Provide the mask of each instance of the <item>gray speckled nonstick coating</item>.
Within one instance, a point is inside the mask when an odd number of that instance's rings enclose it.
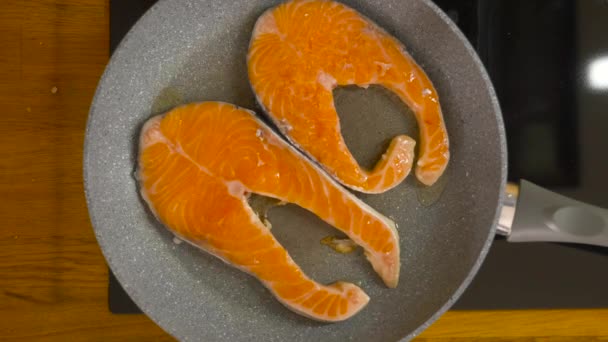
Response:
[[[318,242],[322,237],[337,233],[312,214],[293,206],[270,210],[273,232],[307,273],[320,282],[347,280],[360,285],[371,297],[370,305],[350,320],[334,324],[322,324],[296,315],[279,304],[257,280],[186,244],[174,244],[170,233],[153,218],[141,200],[133,174],[135,166],[139,130],[146,119],[169,106],[165,101],[168,93],[184,102],[219,100],[258,110],[248,83],[246,60],[248,42],[256,17],[279,1],[164,0],[157,3],[132,29],[113,56],[99,85],[91,110],[86,135],[84,169],[86,194],[95,233],[110,266],[128,293],[145,313],[171,334],[182,340],[277,341],[324,341],[329,340],[392,341],[411,338],[428,326],[456,300],[477,270],[491,243],[506,173],[506,151],[501,116],[493,90],[481,64],[461,33],[437,7],[425,0],[361,0],[345,1],[400,39],[433,80],[440,96],[451,144],[452,158],[442,182],[444,189],[438,200],[432,204],[423,198],[436,196],[440,189],[423,189],[412,175],[400,186],[382,195],[360,195],[366,202],[398,223],[401,241],[402,269],[398,289],[387,289],[360,253],[338,254]],[[357,158],[367,163],[374,160],[394,134],[405,132],[418,139],[411,116],[390,96],[375,89],[361,90],[343,89],[335,92],[346,140]]]

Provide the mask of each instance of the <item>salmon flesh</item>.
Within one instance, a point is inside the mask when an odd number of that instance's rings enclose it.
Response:
[[[419,156],[415,170],[416,176],[423,184],[431,185],[442,175],[449,161],[449,143],[437,92],[427,75],[406,51],[403,44],[358,12],[338,2],[322,0],[290,0],[267,11],[256,21],[247,57],[250,82],[260,104],[285,136],[301,150],[320,164],[339,182],[355,190],[368,193],[381,193],[398,185],[409,173],[412,166],[414,140],[406,135],[394,137],[388,149],[372,170],[365,170],[358,164],[344,142],[332,92],[338,86],[356,85],[365,88],[373,84],[381,85],[393,92],[414,112],[420,132]]]
[[[330,322],[345,320],[360,311],[370,300],[362,289],[351,283],[339,282],[329,285],[318,284],[304,273],[248,204],[248,196],[252,193],[295,204],[310,211],[345,234],[363,248],[370,263],[388,287],[396,287],[399,277],[400,259],[399,240],[394,222],[377,212],[344,189],[315,164],[282,139],[250,111],[229,104],[217,102],[205,102],[179,107],[163,115],[151,118],[141,130],[138,175],[141,195],[157,218],[178,237],[192,244],[259,279],[281,303],[297,313],[317,320]]]

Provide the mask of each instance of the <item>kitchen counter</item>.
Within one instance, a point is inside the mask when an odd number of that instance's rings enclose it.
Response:
[[[107,269],[89,221],[82,184],[82,154],[84,133],[89,106],[99,78],[109,57],[109,9],[107,0],[41,0],[37,1],[3,0],[0,4],[0,102],[3,111],[0,129],[0,215],[3,225],[0,234],[0,340],[101,340],[105,341],[126,340],[173,340],[144,315],[114,315],[109,312],[107,301]],[[504,341],[509,340],[608,340],[608,309],[596,310],[450,311],[421,336],[420,340]]]

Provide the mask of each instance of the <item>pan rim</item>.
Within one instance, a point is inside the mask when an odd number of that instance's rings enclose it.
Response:
[[[449,299],[445,302],[441,308],[410,334],[404,337],[401,341],[409,341],[421,333],[433,324],[444,314],[449,310],[465,291],[476,275],[484,261],[492,244],[495,237],[507,180],[507,157],[508,155],[504,123],[502,113],[494,87],[486,70],[476,51],[462,32],[448,16],[434,3],[430,0],[420,0],[431,9],[447,24],[448,28],[454,32],[472,58],[479,71],[489,93],[495,116],[498,130],[498,136],[501,154],[501,179],[499,189],[499,194],[493,221],[489,230],[488,236],[476,261],[469,271],[468,275],[464,279]]]
[[[461,31],[443,11],[430,0],[418,0],[433,11],[459,39],[464,45],[466,51],[471,57],[473,62],[478,69],[481,77],[488,92],[496,120],[500,153],[500,184],[498,189],[499,193],[493,220],[484,243],[475,262],[461,283],[444,304],[412,332],[399,340],[404,341],[411,340],[425,330],[442,316],[460,297],[474,278],[485,258],[492,244],[495,234],[507,178],[507,148],[504,124],[498,100],[494,88],[487,72],[475,50]],[[116,54],[124,50],[124,46],[129,44],[139,27],[145,19],[155,15],[159,7],[171,0],[159,0],[138,20],[121,41],[109,61],[98,83],[89,111],[85,132],[83,162],[83,178],[85,197],[90,218],[96,239],[107,263],[121,284],[127,284],[121,272],[117,272],[120,268],[117,263],[108,252],[109,248],[105,244],[100,229],[98,229],[100,220],[92,209],[92,203],[96,200],[92,197],[89,185],[89,179],[91,179],[90,158],[94,153],[91,149],[91,141],[89,137],[93,129],[92,126],[93,118],[97,109],[102,87],[109,75],[113,73],[117,63]],[[160,327],[174,337],[179,339],[183,337],[170,326],[160,325],[161,319],[154,314],[155,310],[149,310],[152,304],[147,301],[142,294],[125,285],[125,290],[142,311]]]

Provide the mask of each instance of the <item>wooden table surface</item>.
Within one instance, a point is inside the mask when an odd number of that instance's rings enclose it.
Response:
[[[108,59],[109,31],[108,0],[0,0],[0,104],[3,111],[0,132],[0,216],[3,226],[0,230],[0,340],[106,341],[167,340],[172,339],[144,315],[111,315],[107,303],[107,269],[90,225],[83,190],[81,165],[84,133],[88,110],[97,82]],[[559,340],[608,340],[608,310],[555,310],[551,311],[501,311],[449,312],[421,336],[419,340]]]

